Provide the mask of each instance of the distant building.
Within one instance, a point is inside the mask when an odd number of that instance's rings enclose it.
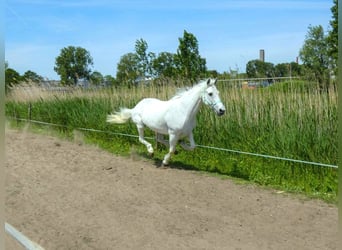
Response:
[[[59,80],[52,80],[46,79],[42,81],[41,80],[40,85],[45,88],[50,88],[59,87],[61,84]]]
[[[76,85],[77,87],[88,88],[90,87],[90,84],[89,80],[84,78],[80,78],[79,80],[78,78]]]
[[[259,60],[263,62],[265,62],[265,51],[262,49],[260,49],[259,54]]]
[[[154,79],[152,76],[140,76],[136,78],[134,82],[136,85],[140,85],[142,84],[147,85],[151,84]]]

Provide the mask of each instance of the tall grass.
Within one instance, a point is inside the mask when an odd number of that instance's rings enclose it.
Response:
[[[218,117],[205,105],[200,110],[197,118],[198,124],[194,131],[195,140],[197,144],[310,161],[337,165],[337,92],[333,89],[323,93],[312,84],[298,81],[281,83],[271,87],[253,90],[232,88],[222,83],[218,84],[221,97],[227,109],[226,116]],[[29,118],[28,109],[29,103],[31,108],[30,115],[32,119],[63,125],[63,130],[71,132],[76,128],[89,128],[118,133],[137,134],[134,124],[130,123],[123,125],[112,125],[105,123],[106,115],[114,110],[118,110],[121,106],[132,107],[141,99],[147,97],[155,97],[165,100],[169,99],[180,85],[170,83],[150,86],[142,86],[133,88],[103,89],[94,91],[75,89],[61,93],[40,91],[34,90],[35,98],[29,90],[14,93],[6,99],[6,113],[8,117]],[[298,191],[332,200],[336,199],[337,187],[337,170],[330,168],[237,154],[202,148],[198,148],[193,152],[185,152],[181,150],[179,154],[174,156],[172,164],[177,167],[217,172],[241,178],[262,184],[276,186],[292,191]],[[111,152],[123,154],[128,154],[132,147],[140,154],[145,154],[145,147],[139,143],[136,138],[110,135],[103,133],[85,132],[87,140],[98,144]],[[159,149],[156,153],[156,159],[160,161],[165,153],[165,148]],[[150,130],[146,136],[155,136]]]

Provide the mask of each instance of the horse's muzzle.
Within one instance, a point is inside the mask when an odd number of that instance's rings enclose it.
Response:
[[[220,116],[224,115],[225,111],[225,109],[219,109],[218,114],[218,116]]]

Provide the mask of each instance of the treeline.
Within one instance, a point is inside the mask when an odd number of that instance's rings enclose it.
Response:
[[[119,82],[131,84],[136,83],[137,79],[140,80],[160,78],[180,78],[194,80],[204,77],[207,75],[206,59],[201,57],[199,50],[198,41],[195,35],[184,30],[183,37],[179,38],[179,45],[176,53],[164,52],[157,54],[148,50],[148,43],[143,39],[138,39],[135,44],[135,51],[126,54],[122,56],[117,66],[116,80]]]
[[[34,72],[30,70],[28,70],[22,75],[21,75],[15,70],[9,67],[8,63],[6,61],[5,64],[5,86],[6,92],[8,91],[9,87],[20,83],[21,82],[36,82],[38,83],[42,81],[43,79],[43,77]]]

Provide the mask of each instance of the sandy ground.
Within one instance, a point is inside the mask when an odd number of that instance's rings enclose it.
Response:
[[[92,146],[61,140],[50,136],[7,130],[6,135],[7,174],[6,185],[6,221],[46,249],[281,249],[320,249],[337,249],[337,207],[318,200],[311,200],[296,196],[265,189],[249,184],[238,184],[229,179],[223,179],[192,171],[158,168],[147,159],[118,157]],[[7,249],[14,250],[23,249],[8,236],[6,239]]]

